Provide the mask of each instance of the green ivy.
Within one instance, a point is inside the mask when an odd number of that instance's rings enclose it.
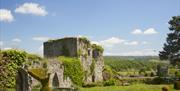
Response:
[[[89,74],[93,74],[95,69],[95,61],[96,60],[92,59],[92,64],[91,62],[90,69],[91,73]]]
[[[18,68],[21,67],[26,60],[26,55],[27,53],[23,51],[15,50],[5,50],[7,51],[2,51],[0,54],[1,55],[0,60],[1,58],[0,63],[0,87],[9,87],[7,88],[14,87],[15,85],[15,79],[16,73]]]
[[[102,54],[104,50],[102,46],[94,44],[91,45],[91,46],[93,49],[94,50],[100,51]]]
[[[24,51],[19,50],[15,50],[13,49],[11,50],[5,50],[0,52],[0,75],[1,73],[0,78],[0,88],[2,87],[11,88],[9,87],[14,87],[15,85],[15,77],[18,69],[24,65],[31,65],[30,63],[33,61],[37,61],[42,60],[42,58],[38,56],[33,54],[29,54]]]
[[[31,63],[38,63],[42,61],[43,59],[43,58],[35,54],[28,54],[26,55],[27,57],[26,65],[34,65]]]
[[[70,77],[73,83],[77,85],[82,86],[83,81],[84,73],[80,60],[77,58],[70,57],[60,56],[59,59],[62,63],[62,64],[64,67],[64,77]]]
[[[81,37],[78,39],[86,44],[90,45],[90,41],[85,37]]]
[[[80,48],[77,52],[77,56],[80,57],[82,54],[82,50]]]

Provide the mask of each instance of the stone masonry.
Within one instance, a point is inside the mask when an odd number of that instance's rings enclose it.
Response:
[[[102,81],[103,79],[102,73],[104,65],[103,57],[101,52],[97,50],[92,48],[90,43],[91,42],[84,38],[74,37],[66,37],[68,38],[64,38],[55,40],[50,40],[46,42],[44,42],[44,57],[49,59],[53,59],[59,56],[76,57],[78,57],[80,60],[84,70],[86,74],[86,78],[85,76],[84,79],[87,83],[94,82]],[[63,73],[63,71],[60,71],[56,70],[56,66],[51,66],[55,68],[49,68],[54,70],[55,72],[52,73],[54,73],[56,72],[56,75],[61,78]],[[94,71],[92,72],[91,70],[91,66],[94,61]],[[61,82],[57,82],[57,84],[59,83],[63,83]]]

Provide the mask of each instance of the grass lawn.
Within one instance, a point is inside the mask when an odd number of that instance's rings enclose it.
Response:
[[[170,90],[168,91],[180,91],[180,90],[174,90],[172,86],[173,85],[151,85],[139,84],[135,84],[137,85],[125,86],[114,86],[100,87],[85,88],[81,88],[81,91],[163,91],[160,89],[164,86],[169,86]]]
[[[163,91],[160,89],[164,86],[167,86],[171,89],[168,91],[180,91],[180,90],[174,90],[172,85],[153,85],[139,84],[135,84],[137,85],[125,86],[113,86],[99,87],[84,88],[80,88],[80,91]],[[6,91],[16,91],[13,89],[9,89]],[[39,89],[34,90],[36,89],[32,90],[33,91],[39,91]]]

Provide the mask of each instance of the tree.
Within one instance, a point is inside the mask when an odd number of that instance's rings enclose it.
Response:
[[[170,33],[167,34],[166,43],[164,45],[163,50],[159,52],[159,56],[161,60],[169,60],[171,64],[180,66],[180,16],[173,16],[175,17],[171,17],[173,18],[169,21],[170,27],[169,26]]]

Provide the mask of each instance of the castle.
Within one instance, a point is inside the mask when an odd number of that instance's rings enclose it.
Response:
[[[44,57],[49,59],[52,60],[52,59],[60,56],[73,57],[77,57],[80,61],[82,65],[84,72],[86,73],[84,78],[86,83],[88,83],[102,81],[103,79],[102,73],[104,65],[103,56],[103,48],[97,45],[89,43],[91,42],[85,38],[81,37],[67,37],[65,38],[53,40],[50,40],[46,42],[44,42]],[[52,65],[50,64],[54,62],[51,62],[48,64],[52,66],[49,66],[49,70],[53,70],[51,71],[57,70],[57,72],[55,72],[58,77],[62,78],[60,83],[63,83],[63,71],[59,72],[58,71],[56,68],[58,68],[54,65]],[[94,64],[93,74],[92,72],[91,65]],[[53,75],[52,78],[53,80]],[[55,62],[54,64],[56,64]],[[63,70],[62,68],[61,70]]]
[[[58,59],[59,56],[64,56],[68,58],[74,58],[78,59],[78,63],[80,60],[80,64],[83,70],[83,82],[88,84],[89,83],[103,81],[103,70],[104,66],[103,55],[103,48],[100,46],[93,44],[89,43],[91,42],[85,38],[80,37],[67,37],[62,39],[50,40],[44,43],[44,56],[47,60],[47,63],[44,61],[40,62],[41,61],[34,61],[36,62],[31,64],[33,65],[25,66],[28,68],[19,69],[17,73],[16,80],[16,90],[19,91],[31,91],[31,87],[36,86],[38,85],[40,80],[42,85],[46,85],[49,87],[62,88],[62,89],[66,88],[70,88],[74,85],[70,77],[64,75],[65,71],[65,66],[61,63],[61,59]],[[46,66],[44,70],[44,62],[45,62]],[[45,73],[49,73],[46,76]],[[41,86],[45,88],[47,87],[45,86]]]

